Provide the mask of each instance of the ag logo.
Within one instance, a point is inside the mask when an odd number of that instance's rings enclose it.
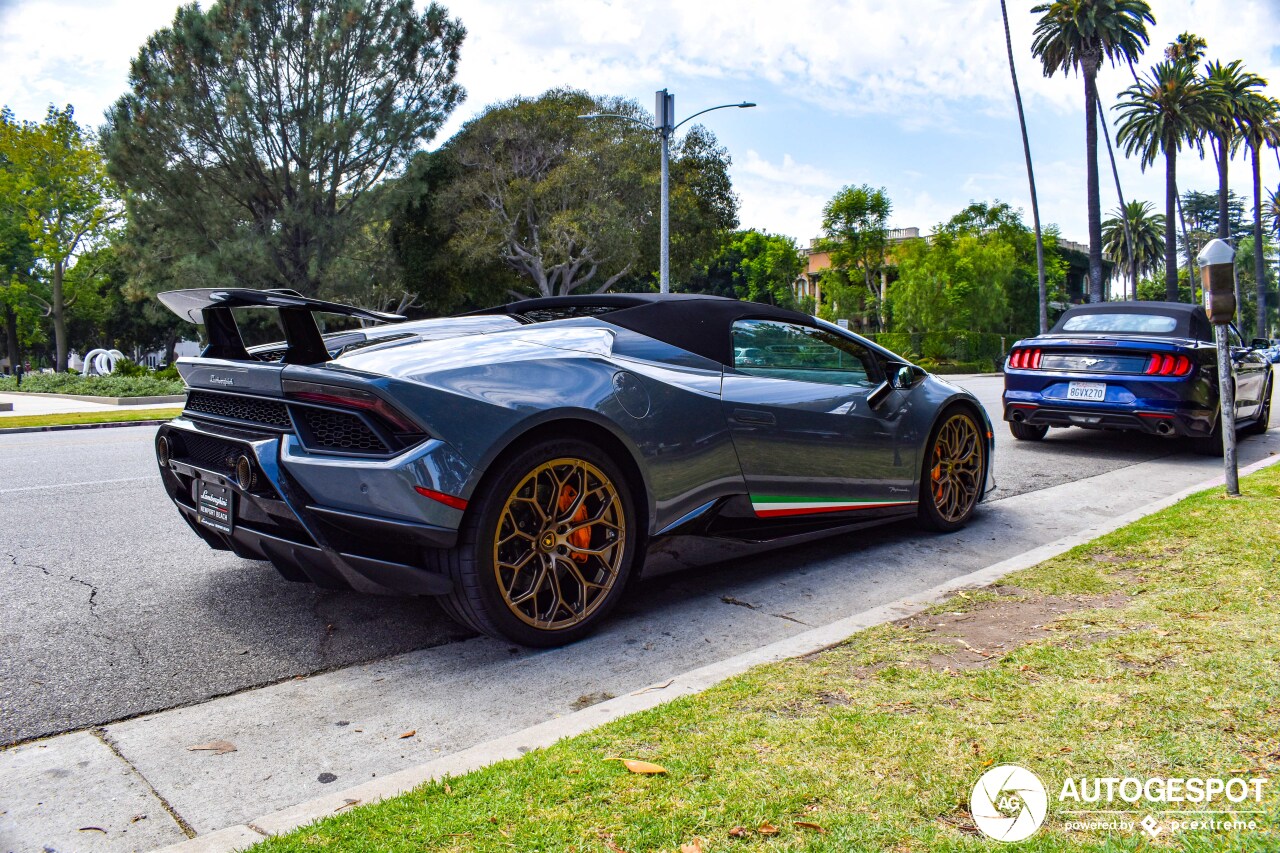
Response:
[[[988,770],[976,783],[971,793],[970,810],[978,829],[989,838],[1004,842],[1016,842],[1031,836],[1041,825],[1046,817],[1048,800],[1045,788],[1033,772],[1016,765],[1001,765]]]

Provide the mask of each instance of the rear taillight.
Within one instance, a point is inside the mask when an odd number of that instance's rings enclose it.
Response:
[[[358,389],[285,379],[281,383],[285,394],[289,399],[368,411],[379,416],[397,431],[401,433],[422,433],[422,428],[413,424],[409,419],[380,397],[370,392]]]
[[[1192,361],[1186,355],[1173,355],[1156,353],[1152,354],[1144,372],[1147,375],[1172,376],[1184,376],[1190,374],[1192,367]]]
[[[1039,369],[1042,357],[1042,351],[1039,349],[1019,349],[1012,352],[1009,359],[1009,366],[1018,369]]]

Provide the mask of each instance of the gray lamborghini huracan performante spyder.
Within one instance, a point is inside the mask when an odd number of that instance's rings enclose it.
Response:
[[[800,313],[722,298],[672,295],[604,295],[526,300],[462,316],[415,322],[281,291],[214,289],[167,292],[159,298],[180,316],[205,326],[208,343],[201,356],[178,362],[189,391],[183,415],[159,429],[155,448],[165,487],[191,529],[212,547],[271,562],[286,579],[369,592],[439,596],[450,615],[482,632],[541,647],[574,641],[601,623],[643,565],[716,561],[906,517],[943,532],[964,526],[990,486],[992,427],[975,397],[846,330]],[[246,349],[232,313],[236,308],[278,308],[284,343]],[[313,314],[327,313],[390,324],[322,336]]]

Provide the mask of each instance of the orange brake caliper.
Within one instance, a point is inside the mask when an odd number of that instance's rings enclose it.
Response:
[[[583,526],[571,532],[568,538],[571,546],[578,549],[586,549],[590,547],[591,537],[591,526]],[[565,484],[562,489],[559,500],[559,510],[563,512],[569,508],[577,497],[577,492],[572,486]],[[578,508],[570,520],[571,524],[579,524],[587,520],[588,516],[585,500]],[[580,563],[586,563],[589,555],[581,553],[573,553],[572,559]]]
[[[942,473],[941,460],[936,458],[936,463],[931,472],[931,476],[934,484],[934,490],[935,500],[941,501],[943,496]],[[939,455],[935,452],[935,458]]]

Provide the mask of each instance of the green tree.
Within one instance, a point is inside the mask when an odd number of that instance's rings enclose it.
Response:
[[[842,294],[847,302],[852,295],[848,291],[849,283],[859,279],[865,290],[861,298],[871,301],[878,331],[888,329],[886,277],[881,276],[878,284],[875,279],[883,270],[888,244],[888,218],[892,210],[892,203],[884,189],[865,185],[845,186],[828,201],[823,210],[822,235],[818,248],[829,253],[831,266],[824,278],[825,289],[833,293],[838,302]]]
[[[1177,201],[1177,154],[1184,144],[1199,144],[1199,135],[1207,120],[1208,112],[1207,90],[1190,63],[1168,61],[1157,64],[1149,74],[1124,91],[1116,108],[1121,114],[1121,122],[1117,132],[1117,142],[1129,156],[1137,154],[1144,172],[1160,154],[1164,156],[1166,168],[1165,197],[1164,261],[1167,301],[1173,301],[1178,287],[1177,233],[1174,227]],[[1135,234],[1134,241],[1140,245],[1141,241]]]
[[[1003,240],[987,239],[975,233],[939,231],[930,243],[923,240],[909,240],[899,249],[898,278],[891,292],[894,322],[897,330],[917,332],[947,329],[962,329],[979,332],[1004,331],[1008,309],[1006,296],[1015,266],[1015,249]]]
[[[981,319],[987,330],[1030,334],[1039,328],[1038,268],[1034,233],[1024,224],[1018,211],[1005,202],[973,202],[935,230],[934,243],[910,241],[894,251],[898,266],[899,281],[890,289],[891,301],[895,307],[895,330],[904,330],[898,322],[896,292],[905,299],[911,286],[925,287],[930,279],[917,276],[903,285],[904,268],[910,274],[912,263],[919,264],[934,244],[960,258],[929,259],[934,271],[955,269],[956,273],[934,281],[961,281],[964,287],[949,294],[942,328],[967,328],[956,315],[958,305],[1003,306],[1002,313]],[[1057,251],[1057,232],[1052,226],[1043,233],[1046,289],[1049,300],[1063,300],[1066,264]],[[965,278],[975,266],[979,267],[993,259],[1006,263],[1007,268],[998,268],[985,280]],[[928,299],[928,292],[921,291],[910,297],[918,300]]]
[[[1154,208],[1150,203],[1136,200],[1127,203],[1123,209],[1118,209],[1103,224],[1104,250],[1113,258],[1125,260],[1124,265],[1133,277],[1134,292],[1136,297],[1138,283],[1144,275],[1152,275],[1158,267],[1162,257],[1168,264],[1171,239],[1167,239],[1166,216],[1154,213]],[[1172,302],[1177,296],[1177,267],[1175,254],[1173,268],[1174,276],[1172,290],[1167,290],[1165,298]],[[1166,265],[1166,282],[1170,283],[1168,278]],[[1124,227],[1127,218],[1128,229]],[[1132,237],[1132,247],[1128,242]]]
[[[718,251],[696,268],[685,284],[677,288],[681,292],[706,293],[785,307],[796,307],[792,285],[804,267],[804,258],[792,238],[751,229],[732,233],[724,239]]]
[[[1146,0],[1055,0],[1032,7],[1032,13],[1041,15],[1034,30],[1032,53],[1041,59],[1047,78],[1061,72],[1079,71],[1084,80],[1086,125],[1086,184],[1088,205],[1090,300],[1095,302],[1103,300],[1103,281],[1100,192],[1097,156],[1097,131],[1098,101],[1096,77],[1103,60],[1132,62],[1140,56],[1149,41],[1146,26],[1155,22]]]
[[[184,283],[271,285],[314,294],[333,283],[349,241],[362,239],[373,209],[366,197],[432,137],[465,94],[453,80],[465,29],[434,2],[418,13],[410,0],[219,0],[204,10],[194,3],[180,7],[171,26],[152,35],[131,65],[130,90],[108,112],[104,140],[112,174],[128,192],[136,274],[154,289]]]
[[[56,355],[54,361],[56,370],[65,370],[68,350],[67,311],[72,301],[64,288],[67,271],[75,265],[77,255],[102,239],[118,213],[101,153],[93,137],[75,121],[72,107],[60,111],[50,106],[43,123],[17,122],[7,107],[0,112],[0,158],[8,165],[0,175],[6,186],[0,188],[0,198],[9,208],[9,215],[17,218],[35,259],[38,277],[47,288],[42,299],[53,322]]]
[[[657,265],[658,150],[656,137],[645,129],[653,120],[632,100],[595,97],[579,90],[555,89],[537,98],[518,98],[495,105],[465,125],[445,147],[455,176],[442,191],[443,212],[456,229],[450,241],[452,250],[473,264],[501,263],[521,276],[520,296],[530,289],[541,296],[566,295],[587,287],[599,293],[621,285],[648,288]],[[673,147],[671,173],[672,233],[673,278],[686,274],[695,255],[713,252],[724,232],[736,227],[736,203],[728,176],[728,156],[705,128],[696,127]],[[582,120],[582,114],[607,113],[633,118]]]

